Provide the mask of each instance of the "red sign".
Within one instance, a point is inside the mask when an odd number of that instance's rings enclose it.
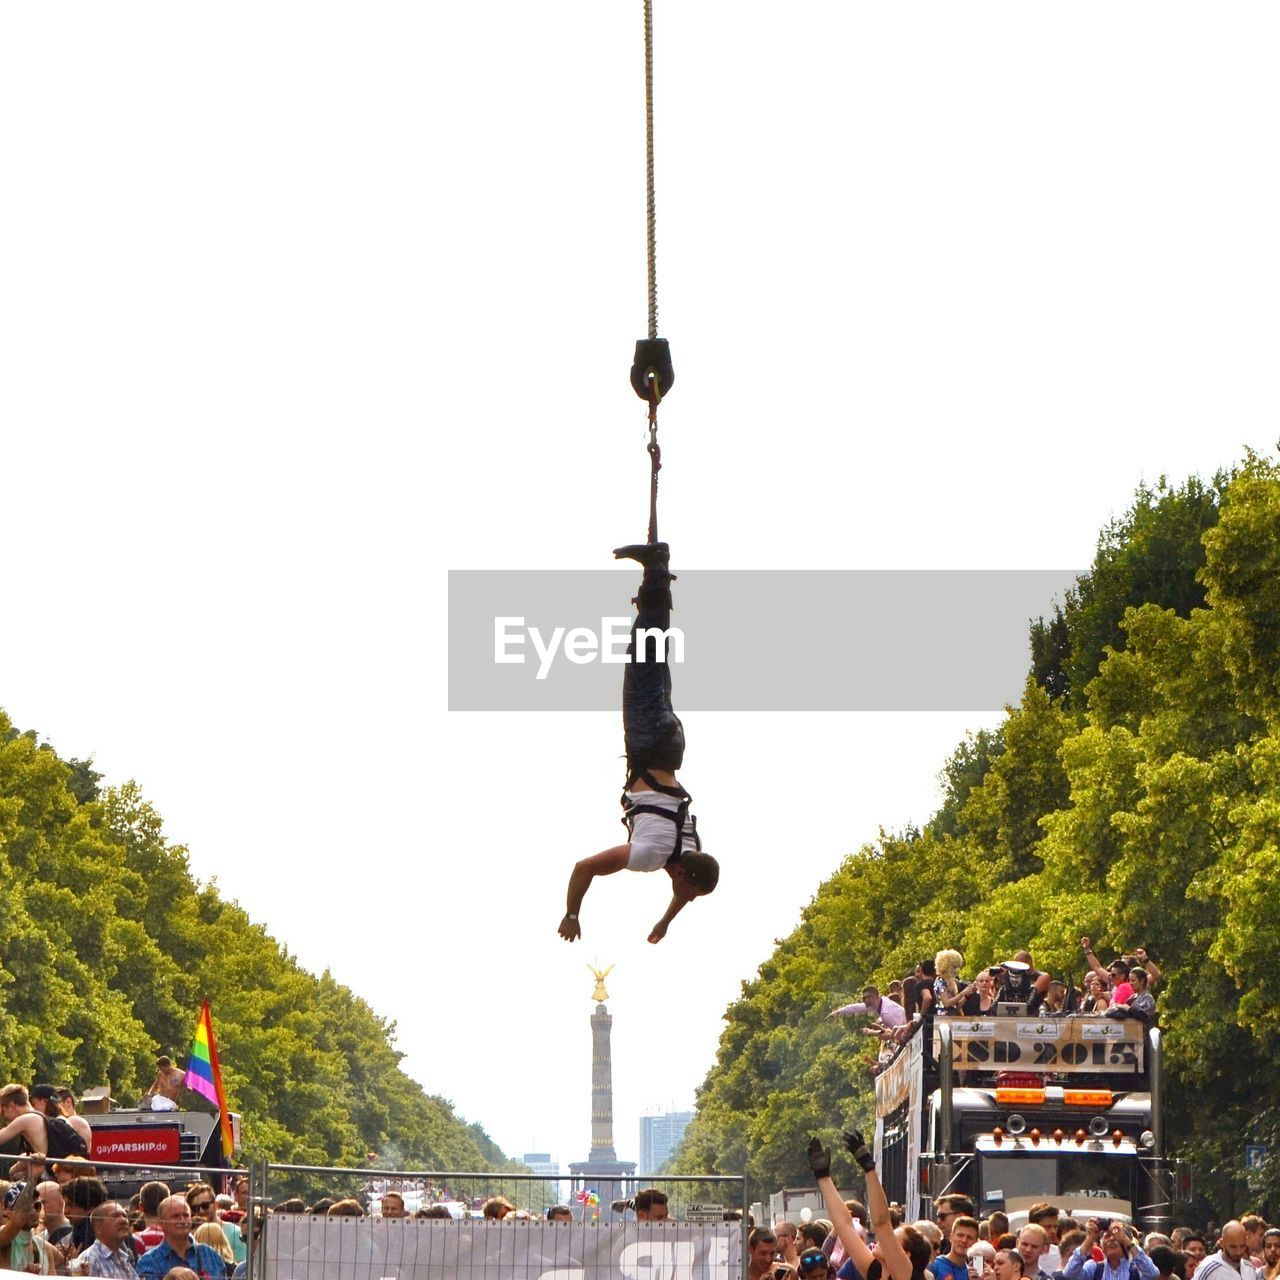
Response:
[[[135,1125],[115,1127],[94,1126],[91,1160],[95,1163],[151,1163],[172,1165],[180,1163],[180,1131],[177,1127],[154,1125],[150,1126]]]

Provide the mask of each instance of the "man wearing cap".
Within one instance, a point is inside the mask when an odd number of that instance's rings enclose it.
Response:
[[[69,1089],[60,1089],[48,1084],[36,1084],[29,1089],[29,1099],[34,1110],[51,1122],[63,1119],[85,1143],[85,1155],[92,1153],[93,1132],[87,1121],[75,1112],[74,1096]],[[47,1145],[43,1150],[52,1155],[81,1154],[77,1151],[53,1149],[53,1125],[46,1126]]]
[[[38,1172],[34,1167],[27,1181],[12,1184],[4,1194],[3,1209],[0,1213],[0,1258],[4,1259],[4,1267],[9,1270],[53,1275],[64,1262],[62,1251],[34,1234],[39,1216],[39,1206],[34,1194],[35,1180]]]
[[[159,1207],[159,1224],[164,1234],[162,1243],[147,1251],[137,1263],[137,1274],[143,1280],[160,1280],[175,1267],[186,1268],[196,1273],[200,1280],[226,1280],[226,1267],[220,1255],[210,1246],[197,1243],[191,1233],[192,1223],[191,1210],[184,1196],[172,1195],[163,1201]]]
[[[131,1228],[128,1213],[120,1203],[108,1200],[93,1210],[91,1219],[96,1241],[80,1254],[73,1266],[74,1274],[107,1277],[111,1280],[136,1280],[137,1270],[132,1250],[127,1243]]]

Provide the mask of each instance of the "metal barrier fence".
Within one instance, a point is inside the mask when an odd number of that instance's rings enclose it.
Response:
[[[433,1280],[464,1276],[471,1280],[622,1280],[662,1276],[677,1280],[733,1280],[746,1274],[744,1178],[725,1176],[637,1176],[589,1182],[552,1175],[423,1170],[394,1170],[263,1164],[254,1180],[272,1211],[264,1224],[258,1280]],[[666,1221],[637,1221],[635,1193],[649,1187],[667,1195]],[[484,1204],[500,1198],[506,1202],[502,1219],[484,1217]],[[571,1210],[567,1223],[547,1222],[546,1211],[557,1205]],[[323,1217],[298,1211],[304,1207],[325,1209]],[[356,1201],[344,1213],[341,1201]]]
[[[45,1163],[60,1179],[93,1176],[105,1182],[108,1199],[125,1203],[146,1183],[159,1180],[178,1196],[205,1182],[219,1194],[247,1176],[250,1214],[227,1235],[250,1280],[538,1280],[742,1280],[747,1271],[745,1179],[727,1176],[672,1177],[657,1175],[589,1182],[551,1175],[255,1164],[246,1169],[65,1158]],[[644,1188],[655,1188],[668,1196],[666,1221],[637,1221],[634,1196]],[[483,1217],[483,1203],[499,1196],[515,1207],[500,1221]],[[383,1217],[383,1197],[400,1194],[405,1217]],[[560,1224],[546,1221],[546,1210],[557,1205],[570,1208],[572,1221]],[[0,1155],[0,1174],[27,1157]],[[328,1209],[343,1200],[356,1201],[348,1213],[328,1214]],[[425,1217],[433,1206],[448,1217]],[[193,1213],[193,1230],[201,1224],[201,1214]],[[92,1232],[81,1236],[81,1247],[92,1240]]]

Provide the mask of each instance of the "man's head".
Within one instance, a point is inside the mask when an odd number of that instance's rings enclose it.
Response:
[[[28,1095],[32,1108],[41,1113],[50,1116],[59,1114],[57,1103],[57,1091],[55,1087],[49,1084],[36,1084],[29,1089]]]
[[[1256,1214],[1250,1214],[1242,1217],[1240,1221],[1246,1232],[1247,1248],[1250,1256],[1259,1256],[1261,1250],[1263,1235],[1266,1229],[1266,1221]]]
[[[113,1201],[107,1201],[93,1210],[90,1217],[96,1240],[114,1252],[122,1246],[129,1235],[131,1228],[128,1213],[120,1203]]]
[[[1017,1249],[1000,1249],[995,1253],[992,1264],[996,1280],[1018,1280],[1025,1274],[1023,1257]]]
[[[1043,1227],[1030,1222],[1019,1234],[1017,1242],[1017,1250],[1023,1261],[1023,1274],[1034,1277],[1039,1269],[1039,1263],[1048,1248],[1049,1242],[1047,1233]]]
[[[169,1070],[172,1066],[171,1059],[166,1055],[159,1055],[156,1060],[156,1067],[162,1071]]]
[[[198,1182],[190,1185],[185,1194],[185,1199],[190,1209],[193,1223],[198,1224],[216,1221],[216,1194],[210,1183]]]
[[[1241,1221],[1231,1220],[1222,1229],[1219,1243],[1222,1255],[1234,1264],[1238,1264],[1245,1255],[1247,1250],[1247,1233]]]
[[[682,854],[676,865],[678,878],[677,883],[681,881],[692,891],[691,896],[695,897],[710,894],[717,886],[720,872],[718,862],[712,855],[699,851],[693,851]]]
[[[1118,984],[1124,982],[1128,976],[1129,972],[1129,967],[1123,959],[1118,959],[1111,962],[1107,968],[1114,984]]]
[[[773,1229],[778,1242],[779,1250],[787,1257],[798,1250],[798,1225],[792,1221],[783,1220],[774,1223]]]
[[[1262,1258],[1267,1267],[1274,1267],[1280,1263],[1280,1228],[1269,1228],[1264,1231],[1262,1242]]]
[[[546,1218],[549,1223],[573,1223],[573,1217],[571,1209],[567,1206],[561,1205],[551,1207],[547,1212]]]
[[[28,1184],[21,1182],[15,1182],[10,1185],[3,1195],[3,1213],[0,1221],[7,1225],[17,1218],[20,1223],[19,1230],[32,1230],[38,1224],[40,1205],[33,1195],[22,1205],[18,1204]]]
[[[0,1090],[0,1115],[6,1123],[10,1122],[19,1114],[29,1109],[30,1101],[26,1088],[20,1084],[12,1083]]]
[[[403,1196],[397,1192],[388,1192],[381,1197],[381,1217],[386,1218],[403,1218],[407,1216]]]
[[[482,1207],[482,1215],[484,1219],[499,1221],[513,1211],[515,1205],[504,1197],[496,1196],[485,1201]]]
[[[748,1237],[748,1245],[751,1270],[760,1273],[772,1265],[777,1251],[777,1240],[773,1231],[767,1228],[759,1227],[752,1230]]]
[[[1028,1221],[1043,1228],[1046,1233],[1050,1244],[1056,1243],[1058,1238],[1060,1212],[1057,1207],[1046,1202],[1042,1202],[1033,1205],[1028,1212]]]
[[[936,976],[936,965],[933,958],[929,957],[919,962],[916,969],[916,977],[926,979],[931,983]]]
[[[1197,1263],[1203,1260],[1208,1253],[1207,1242],[1201,1233],[1193,1231],[1185,1236],[1181,1248]]]
[[[65,1204],[61,1187],[57,1183],[45,1181],[39,1184],[36,1189],[36,1195],[44,1211],[46,1219],[56,1219],[65,1216]]]
[[[250,1179],[246,1177],[241,1177],[236,1179],[233,1185],[233,1195],[238,1206],[243,1210],[247,1211],[250,1206]]]
[[[639,1190],[634,1197],[634,1208],[637,1221],[666,1221],[669,1215],[667,1194],[657,1188],[650,1187]]]
[[[952,1222],[961,1215],[973,1217],[975,1210],[972,1200],[967,1196],[959,1194],[946,1194],[936,1198],[934,1205],[934,1219],[945,1235],[949,1236]]]
[[[145,1218],[151,1220],[158,1217],[159,1207],[163,1200],[169,1197],[171,1193],[168,1185],[159,1181],[148,1181],[142,1185],[139,1194],[139,1207]]]
[[[1113,1221],[1102,1237],[1100,1245],[1107,1263],[1114,1269],[1125,1255],[1132,1241],[1132,1237],[1124,1224],[1118,1221]]]
[[[171,1195],[163,1200],[160,1204],[157,1217],[159,1226],[164,1235],[164,1242],[177,1251],[185,1254],[192,1229],[192,1213],[185,1197],[178,1195]]]
[[[67,1216],[73,1219],[84,1219],[108,1199],[107,1188],[100,1178],[91,1175],[75,1176],[62,1184],[62,1188]]]
[[[877,987],[873,985],[867,985],[862,992],[862,1001],[871,1012],[879,1013],[881,1004],[881,995]]]
[[[980,1229],[978,1221],[973,1217],[966,1215],[961,1215],[951,1220],[950,1241],[952,1258],[958,1261],[961,1254],[967,1256],[969,1250],[979,1239]]]

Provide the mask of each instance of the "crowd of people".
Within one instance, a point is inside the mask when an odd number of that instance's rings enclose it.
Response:
[[[944,1194],[935,1199],[933,1218],[906,1223],[899,1207],[887,1201],[871,1152],[860,1132],[845,1132],[844,1143],[866,1177],[866,1203],[841,1198],[830,1175],[830,1153],[817,1138],[811,1140],[807,1154],[828,1216],[801,1223],[782,1221],[750,1229],[748,1280],[983,1280],[1280,1280],[1280,1230],[1254,1213],[1203,1232],[1186,1226],[1143,1236],[1129,1223],[1097,1216],[1078,1221],[1047,1201],[1032,1206],[1019,1230],[1011,1232],[1009,1217],[1000,1211],[979,1219],[972,1201],[963,1194]]]
[[[1144,948],[1138,946],[1102,965],[1088,936],[1081,938],[1082,974],[1079,984],[1071,974],[1061,978],[1035,968],[1030,952],[1020,950],[1012,959],[979,969],[972,978],[963,977],[964,956],[950,947],[920,961],[912,973],[890,983],[883,993],[874,983],[864,987],[861,999],[833,1009],[828,1018],[870,1014],[864,1033],[882,1040],[881,1066],[916,1032],[930,1029],[937,1016],[978,1017],[1008,1011],[1038,1018],[1056,1018],[1085,1015],[1136,1020],[1148,1026],[1156,1019],[1155,989],[1163,976]]]

